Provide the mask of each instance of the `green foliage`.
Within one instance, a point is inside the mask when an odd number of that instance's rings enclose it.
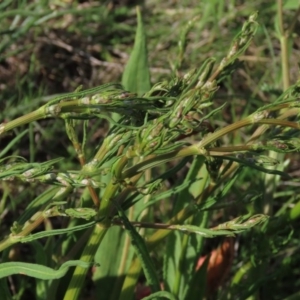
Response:
[[[80,266],[86,268],[90,267],[90,265],[86,263],[79,261],[74,261],[70,260],[61,265],[58,270],[54,270],[48,267],[36,264],[25,263],[19,262],[14,262],[2,263],[0,267],[1,274],[1,278],[10,276],[16,274],[21,274],[32,277],[45,280],[54,279],[58,279],[64,276],[68,270],[69,267]]]
[[[145,276],[148,284],[153,292],[157,292],[160,290],[160,286],[158,278],[156,272],[155,267],[152,261],[144,241],[142,237],[139,234],[134,227],[130,222],[122,209],[116,201],[113,205],[116,205],[120,217],[123,223],[125,228],[130,236],[137,255],[142,263]]]
[[[145,29],[142,20],[141,13],[139,9],[137,9],[137,28],[134,46],[131,53],[130,58],[125,68],[122,78],[122,83],[125,88],[132,92],[136,93],[140,96],[149,91],[151,87],[150,80],[150,74],[148,64],[147,46]]]
[[[297,297],[299,264],[299,230],[300,204],[297,175],[291,174],[285,155],[296,164],[299,150],[299,78],[292,83],[287,55],[300,11],[294,0],[261,8],[262,17],[253,11],[252,2],[239,11],[237,1],[211,1],[207,3],[190,3],[193,10],[180,13],[181,7],[166,8],[167,3],[160,3],[159,11],[143,10],[137,9],[136,32],[131,24],[135,17],[132,9],[112,4],[85,4],[83,9],[79,3],[21,1],[16,4],[7,0],[0,7],[9,9],[0,16],[3,26],[0,54],[3,62],[17,52],[10,52],[15,46],[21,54],[26,50],[16,47],[28,33],[53,32],[59,29],[72,35],[80,34],[99,39],[99,28],[95,29],[95,24],[101,24],[104,41],[120,48],[112,54],[103,48],[102,60],[114,67],[113,57],[135,38],[121,83],[107,83],[88,89],[70,87],[72,92],[32,101],[27,100],[14,108],[13,100],[8,100],[2,115],[6,120],[0,124],[0,186],[2,198],[0,204],[2,235],[0,241],[1,260],[0,269],[0,293],[8,298],[63,299],[98,298],[126,300],[141,297],[138,290],[148,289],[152,294],[143,299],[244,299],[257,297],[277,299]],[[257,64],[254,79],[250,79],[254,61],[259,58],[259,48],[263,46],[262,37],[267,40],[270,53],[275,53],[270,38],[273,34],[277,36],[282,50],[281,68],[275,60],[271,67],[283,76],[283,92],[276,76]],[[53,42],[77,56],[82,56],[99,65],[104,62],[61,41]],[[164,61],[160,68],[169,72],[164,79],[152,74],[154,68],[149,68],[148,59],[152,63]],[[277,12],[277,20],[265,19],[264,35],[256,20]],[[174,13],[174,28],[178,41],[166,21]],[[285,31],[283,13],[293,16]],[[63,16],[76,17],[76,24],[62,25],[69,20]],[[30,78],[26,85],[19,87],[22,95],[30,86]],[[32,54],[32,72],[39,55]],[[230,32],[231,44],[221,35]],[[239,235],[239,252],[233,247]],[[270,288],[270,282],[279,279],[279,284]],[[264,81],[269,85],[268,92],[261,87]],[[30,248],[25,254],[17,249]],[[91,296],[86,293],[91,284]],[[34,277],[36,281],[28,281],[28,277]],[[160,39],[158,48],[153,44]],[[154,84],[150,85],[150,73]]]

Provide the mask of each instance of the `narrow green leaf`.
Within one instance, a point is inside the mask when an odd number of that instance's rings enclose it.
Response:
[[[151,86],[150,81],[150,74],[148,65],[147,52],[146,36],[142,20],[141,14],[139,9],[137,9],[137,29],[136,33],[134,46],[129,60],[125,68],[122,78],[122,82],[123,86],[131,92],[138,93],[136,94],[141,95],[149,91]]]
[[[117,202],[113,202],[118,210],[119,215],[123,222],[126,229],[132,240],[132,244],[135,249],[136,253],[140,260],[142,265],[143,269],[147,282],[150,286],[152,291],[155,292],[160,291],[160,283],[157,276],[155,267],[151,259],[149,252],[143,239],[130,222],[121,207]]]
[[[148,296],[143,298],[143,300],[161,299],[165,298],[166,299],[175,300],[179,299],[177,297],[169,292],[165,291],[160,291],[155,293],[154,293]]]
[[[166,247],[164,254],[163,269],[163,273],[164,285],[167,290],[173,290],[175,284],[176,276],[179,266],[178,268],[182,246],[182,237],[180,233],[178,232],[172,232],[168,237]]]
[[[9,142],[6,146],[0,153],[0,158],[4,156],[18,141],[22,139],[23,136],[27,134],[29,130],[27,129],[25,130],[14,138],[11,142]]]
[[[68,228],[51,230],[39,232],[34,234],[19,238],[19,242],[23,243],[30,242],[34,240],[51,236],[59,235],[68,233],[72,234],[73,232],[83,230],[91,227],[95,225],[97,221],[93,221],[88,223],[72,227],[73,228]],[[18,236],[15,236],[16,239],[18,239]]]
[[[92,265],[89,263],[78,260],[71,260],[61,265],[61,267],[57,270],[41,265],[29,263],[19,262],[12,262],[4,263],[0,264],[0,278],[1,278],[17,274],[20,274],[28,276],[45,280],[49,280],[56,279],[63,277],[67,272],[70,267],[78,266],[83,268],[87,268]]]

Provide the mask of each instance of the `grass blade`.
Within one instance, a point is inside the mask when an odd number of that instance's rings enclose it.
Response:
[[[91,264],[78,260],[71,260],[61,265],[61,267],[57,270],[41,265],[29,263],[19,262],[12,262],[4,263],[0,264],[0,278],[10,276],[16,274],[20,274],[28,276],[45,280],[57,279],[63,277],[67,272],[70,267],[79,266],[85,268],[91,267]]]
[[[169,292],[165,291],[160,291],[155,293],[154,293],[148,296],[149,297],[145,297],[142,299],[146,300],[157,299],[164,299],[177,300],[178,298]]]
[[[125,68],[122,78],[122,83],[126,89],[139,95],[141,95],[146,92],[150,90],[150,76],[148,64],[147,53],[146,37],[141,15],[140,11],[141,10],[137,9],[137,21],[138,21],[136,34],[134,46],[129,60]]]
[[[123,222],[126,229],[132,240],[132,245],[134,246],[136,253],[140,260],[144,271],[147,282],[150,286],[152,291],[155,292],[160,291],[160,284],[156,272],[155,267],[152,261],[148,250],[143,239],[130,222],[122,209],[118,203],[114,202],[118,210],[119,215]]]

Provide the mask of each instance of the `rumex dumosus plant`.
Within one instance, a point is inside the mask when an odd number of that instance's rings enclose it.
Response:
[[[114,83],[57,97],[31,113],[0,125],[0,137],[21,126],[46,118],[62,119],[65,124],[65,130],[77,156],[80,166],[79,170],[60,170],[55,168],[62,158],[44,162],[27,162],[23,157],[5,156],[7,149],[19,141],[24,134],[17,136],[1,153],[1,180],[11,182],[24,182],[50,186],[44,192],[30,202],[18,220],[11,224],[11,231],[1,240],[0,249],[3,253],[0,274],[2,279],[17,273],[36,278],[36,299],[77,299],[84,288],[88,271],[92,267],[94,280],[98,285],[98,296],[107,299],[131,299],[142,271],[152,292],[149,298],[190,299],[199,299],[205,295],[205,270],[208,260],[196,271],[195,267],[206,238],[221,236],[232,237],[262,223],[260,235],[269,235],[299,217],[299,205],[277,218],[269,218],[251,206],[260,194],[248,194],[241,201],[249,212],[211,226],[210,219],[212,212],[241,203],[224,201],[244,170],[249,168],[273,175],[288,176],[282,172],[265,166],[278,164],[275,159],[266,155],[267,151],[282,153],[298,151],[299,82],[291,86],[273,103],[262,106],[244,118],[217,130],[214,122],[227,104],[215,105],[216,93],[222,83],[240,64],[238,59],[248,47],[257,29],[256,14],[251,15],[233,41],[226,56],[218,64],[214,58],[207,59],[198,67],[180,76],[180,69],[186,45],[186,36],[196,20],[192,20],[183,31],[179,46],[178,59],[173,67],[173,75],[171,79],[150,86],[145,36],[141,17],[138,12],[138,25],[134,49],[123,76],[122,85]],[[87,157],[89,122],[100,118],[108,120],[110,129],[93,157]],[[34,262],[8,262],[8,251],[19,243],[28,243],[35,250]],[[248,127],[252,130],[251,137],[240,144],[222,144],[222,139],[232,133]],[[62,220],[63,227],[58,229],[46,226],[49,219]],[[170,182],[178,172],[186,173],[185,178],[170,186]],[[1,288],[5,296],[9,294],[7,281],[1,279]],[[238,288],[238,275],[231,287],[232,291]],[[156,250],[165,253],[155,261]],[[37,231],[41,224],[46,224],[42,230]],[[46,248],[50,258],[43,254]]]

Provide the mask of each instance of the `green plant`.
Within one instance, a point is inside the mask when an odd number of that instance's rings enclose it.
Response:
[[[232,236],[243,233],[260,237],[276,234],[281,228],[291,226],[292,222],[299,218],[299,202],[292,208],[270,219],[257,208],[257,203],[261,198],[260,193],[245,193],[242,198],[229,202],[225,199],[250,168],[256,174],[264,173],[287,176],[284,172],[268,167],[278,164],[276,160],[265,155],[266,151],[285,153],[299,151],[297,116],[299,112],[299,81],[290,87],[272,103],[263,105],[240,120],[216,130],[213,126],[227,103],[220,105],[215,104],[216,92],[225,79],[240,65],[238,58],[247,50],[257,29],[256,14],[251,15],[233,41],[225,58],[216,66],[215,58],[209,58],[198,68],[179,76],[186,47],[186,37],[196,19],[190,22],[183,32],[179,45],[178,59],[173,67],[174,74],[170,80],[150,85],[145,36],[141,17],[138,12],[138,25],[134,49],[123,77],[122,84],[110,84],[57,97],[29,114],[0,125],[0,137],[18,127],[47,118],[62,119],[65,123],[66,132],[81,166],[76,170],[53,168],[63,160],[59,158],[40,163],[27,161],[22,157],[4,155],[28,132],[26,130],[14,138],[0,154],[3,186],[12,181],[17,185],[17,180],[34,185],[45,184],[51,186],[28,205],[18,220],[12,224],[11,233],[0,242],[0,249],[3,253],[0,274],[1,278],[20,273],[36,278],[36,299],[78,299],[83,289],[89,267],[93,266],[93,279],[99,286],[98,297],[109,299],[132,299],[142,269],[153,294],[148,298],[165,297],[171,299],[199,299],[199,295],[205,296],[205,269],[208,259],[196,273],[195,266],[204,246],[204,239],[220,236]],[[99,118],[106,118],[110,124],[110,130],[93,156],[87,157],[89,145],[88,134],[90,123]],[[8,262],[9,250],[18,243],[28,243],[36,251],[32,263]],[[241,212],[230,221],[224,220],[213,225],[210,221],[213,211],[231,209],[234,205],[241,206]],[[251,137],[238,144],[221,145],[220,140],[232,133],[250,126]],[[243,289],[239,285],[242,276],[237,272],[225,297],[238,294]],[[65,228],[52,228],[49,223],[49,218],[60,219]],[[185,172],[185,180],[181,177],[175,185],[168,186],[168,180],[174,180],[176,172]],[[9,297],[7,282],[1,279],[2,292]],[[46,226],[41,230],[34,232],[43,222]],[[75,271],[66,272],[71,266],[76,266]],[[161,291],[160,281],[164,283],[165,291]],[[244,294],[256,292],[253,287]],[[161,262],[164,267],[156,271]],[[279,129],[267,131],[270,127]]]

